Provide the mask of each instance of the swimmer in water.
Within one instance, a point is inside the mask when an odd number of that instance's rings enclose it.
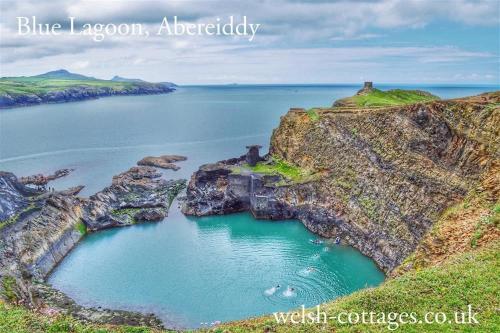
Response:
[[[288,286],[288,288],[283,292],[283,296],[287,297],[291,297],[295,295],[294,294],[295,288]]]
[[[280,287],[279,283],[276,287],[272,287],[264,291],[265,295],[270,296],[272,296],[277,290],[277,289],[281,288]]]

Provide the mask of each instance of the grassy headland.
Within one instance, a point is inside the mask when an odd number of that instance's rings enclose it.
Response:
[[[68,102],[114,95],[143,94],[154,94],[170,92],[174,90],[172,87],[162,83],[153,83],[142,81],[125,81],[103,80],[78,74],[71,73],[65,70],[58,70],[35,76],[27,77],[4,77],[0,78],[0,108],[5,108],[46,103]]]
[[[427,92],[419,90],[407,90],[397,89],[384,91],[374,88],[360,93],[359,93],[351,97],[341,99],[335,102],[334,106],[355,107],[377,107],[392,106],[410,104],[421,102],[426,102],[439,99],[440,98]]]

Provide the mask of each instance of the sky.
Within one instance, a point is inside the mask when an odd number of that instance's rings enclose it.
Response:
[[[20,1],[0,0],[0,76],[32,75],[62,68],[70,71],[105,79],[109,79],[115,75],[157,82],[170,81],[180,84],[273,83],[358,83],[362,81],[372,81],[380,83],[439,84],[485,84],[500,85],[500,0],[416,0],[308,1],[288,0],[218,1],[214,0],[196,1],[84,1],[80,0]],[[171,20],[175,14],[182,22],[201,23],[212,23],[219,17],[223,22],[230,16],[240,19],[245,15],[250,22],[262,25],[251,43],[246,36],[155,36],[108,36],[101,42],[94,41],[90,36],[70,35],[67,29],[68,16],[74,17],[78,28],[80,23],[140,23],[155,32],[164,16]],[[35,17],[39,23],[61,23],[64,30],[60,36],[35,35],[18,35],[17,16]]]

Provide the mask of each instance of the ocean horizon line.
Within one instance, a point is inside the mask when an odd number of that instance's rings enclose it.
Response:
[[[175,84],[179,87],[251,87],[256,86],[267,87],[316,87],[320,86],[329,87],[358,87],[363,85],[364,81],[357,83],[218,83],[196,84]],[[476,83],[378,83],[374,81],[374,86],[387,87],[395,87],[393,86],[407,87],[452,88],[454,87],[459,88],[479,88],[483,87],[500,89],[500,84]]]

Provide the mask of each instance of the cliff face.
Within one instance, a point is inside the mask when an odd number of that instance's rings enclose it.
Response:
[[[87,199],[76,196],[81,187],[67,190],[54,192],[34,191],[20,183],[12,173],[0,173],[0,192],[9,194],[7,198],[1,197],[0,206],[8,219],[2,219],[0,234],[0,296],[31,307],[39,307],[44,304],[57,309],[61,312],[71,313],[80,318],[99,322],[161,325],[160,321],[154,318],[135,313],[106,310],[95,311],[78,306],[65,295],[41,283],[52,270],[87,232],[113,227],[130,225],[137,222],[161,220],[166,216],[171,202],[184,186],[185,180],[169,181],[161,178],[160,174],[152,167],[134,167],[128,171],[114,177],[112,185],[99,192]]]
[[[184,208],[185,214],[204,215],[249,210],[259,218],[298,218],[313,232],[326,237],[339,237],[373,258],[384,271],[390,272],[412,252],[444,209],[465,196],[498,159],[498,131],[500,120],[498,104],[500,97],[498,92],[467,99],[435,102],[405,106],[372,109],[334,108],[309,110],[293,109],[283,117],[271,140],[270,154],[275,159],[283,160],[315,176],[307,181],[286,183],[252,171],[235,172],[235,167],[245,164],[241,158],[202,167],[191,179]]]
[[[29,206],[29,198],[36,195],[38,192],[25,186],[18,182],[16,177],[12,173],[4,172],[0,172],[0,222],[8,219],[15,214],[21,211]]]

